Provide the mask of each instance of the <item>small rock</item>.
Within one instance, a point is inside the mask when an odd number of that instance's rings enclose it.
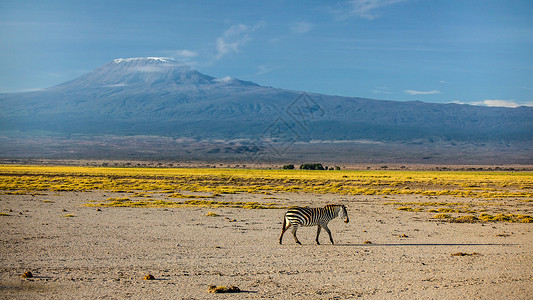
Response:
[[[20,277],[25,278],[33,278],[33,274],[29,271],[26,272]]]
[[[154,280],[155,278],[153,275],[149,274],[145,276],[144,279],[145,280]]]
[[[225,286],[220,286],[218,287],[214,285],[210,285],[208,288],[208,293],[236,293],[240,292],[240,289],[238,287],[234,286],[230,286],[229,288]]]

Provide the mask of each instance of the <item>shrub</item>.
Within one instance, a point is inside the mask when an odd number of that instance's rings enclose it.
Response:
[[[312,164],[304,164],[300,165],[300,169],[305,170],[325,170],[324,166],[322,164],[318,163],[314,163]]]
[[[282,169],[291,170],[295,169],[295,166],[292,164],[288,164],[290,165],[283,165]]]

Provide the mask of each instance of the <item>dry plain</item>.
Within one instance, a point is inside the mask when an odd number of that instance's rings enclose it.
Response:
[[[100,205],[119,198],[141,199],[142,195],[131,192],[93,191],[42,191],[34,193],[3,193],[0,198],[2,212],[0,238],[0,299],[216,299],[220,298],[343,299],[360,297],[369,299],[398,298],[441,299],[473,298],[490,299],[529,299],[533,292],[533,244],[532,223],[518,222],[477,221],[470,223],[451,222],[447,219],[435,219],[424,205],[432,203],[446,209],[445,203],[458,203],[490,214],[518,212],[531,215],[533,202],[518,198],[499,199],[498,205],[479,205],[479,198],[416,195],[338,195],[327,193],[284,192],[219,194],[214,199],[219,202],[273,203],[275,207],[300,206],[322,206],[329,203],[344,203],[348,208],[350,223],[346,224],[338,219],[329,223],[336,245],[329,244],[326,233],[321,234],[322,246],[314,243],[316,228],[301,228],[297,233],[303,245],[295,244],[289,231],[284,237],[283,246],[278,243],[284,209],[255,209],[210,205],[170,207],[121,207]],[[209,285],[240,287],[241,293],[227,294],[212,294],[207,292]],[[171,200],[169,194],[153,191],[150,197]],[[20,277],[26,271],[32,272],[33,278]],[[147,274],[153,275],[155,280],[144,280]]]

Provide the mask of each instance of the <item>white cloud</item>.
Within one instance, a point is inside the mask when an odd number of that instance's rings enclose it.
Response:
[[[104,87],[108,87],[112,88],[119,87],[124,87],[128,85],[125,83],[118,83],[116,84],[105,85]]]
[[[520,105],[513,101],[505,100],[484,100],[483,103],[484,105],[492,107],[507,107],[514,108],[520,106]]]
[[[263,65],[259,65],[258,68],[260,70],[253,75],[260,75],[268,73],[276,69],[277,68],[268,67]]]
[[[165,54],[165,55],[171,58],[184,63],[190,66],[196,65],[198,63],[193,59],[200,55],[197,51],[194,51],[186,49],[180,49],[178,50],[165,50],[161,52]]]
[[[294,23],[291,27],[291,32],[295,34],[303,34],[308,32],[313,29],[313,24],[306,22],[301,21]]]
[[[251,39],[249,35],[254,31],[264,26],[263,21],[251,27],[243,24],[233,25],[223,33],[223,35],[216,40],[216,48],[217,50],[216,59],[220,59],[227,54],[234,52],[235,53],[239,52],[240,48],[247,42]]]
[[[426,91],[408,90],[404,90],[405,93],[412,95],[427,95],[436,94],[440,94],[441,92],[437,90]]]
[[[183,49],[185,50],[177,50],[175,53],[175,54],[177,57],[188,58],[192,58],[198,56],[198,53],[194,51]]]
[[[377,94],[383,94],[390,95],[394,93],[387,87],[383,86],[379,87],[377,87],[371,91],[374,93]]]
[[[372,20],[379,16],[378,11],[381,8],[401,2],[407,1],[405,0],[352,0],[342,4],[336,9],[333,11],[342,18],[352,17],[353,16],[367,19]]]
[[[453,103],[460,104],[464,104],[480,106],[495,107],[500,107],[515,108],[521,106],[532,106],[533,108],[533,102],[519,103],[515,102],[517,101],[508,100],[494,99],[495,100],[488,99],[486,100],[473,102],[469,102],[453,101]]]
[[[225,76],[227,77],[214,79],[214,81],[223,83],[227,83],[233,81],[233,78],[229,76]]]

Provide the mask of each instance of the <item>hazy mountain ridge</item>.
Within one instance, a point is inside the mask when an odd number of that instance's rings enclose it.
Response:
[[[277,138],[304,141],[313,140],[338,140],[411,141],[423,138],[454,142],[473,141],[477,142],[512,141],[529,142],[533,140],[533,107],[505,108],[450,104],[439,104],[419,102],[402,102],[333,96],[299,92],[260,86],[256,83],[230,78],[220,79],[203,74],[179,62],[160,58],[138,58],[134,59],[117,59],[73,80],[42,91],[0,95],[0,128],[4,130],[41,130],[64,133],[133,135],[137,134],[208,139],[228,139],[242,138],[257,139],[272,138],[272,133],[267,131],[272,125],[284,127]]]

